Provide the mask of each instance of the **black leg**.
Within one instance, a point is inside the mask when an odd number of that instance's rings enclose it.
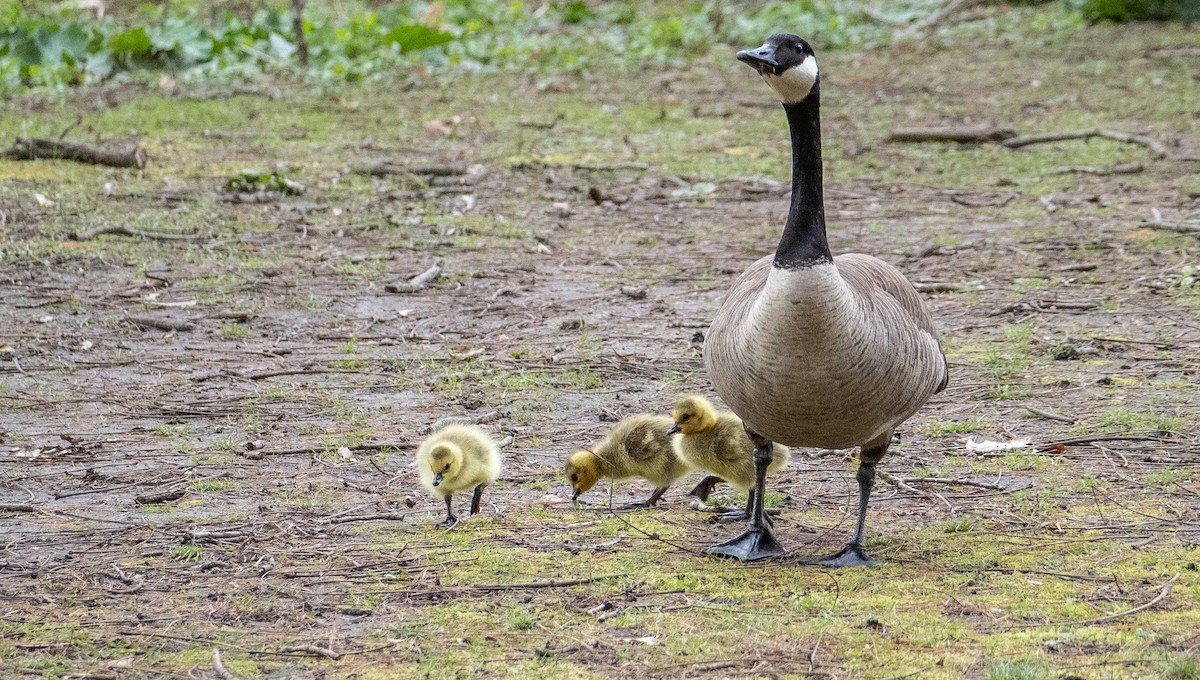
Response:
[[[480,511],[480,505],[483,492],[486,484],[480,484],[475,487],[470,509],[470,515],[477,515]]]
[[[437,523],[437,527],[446,529],[450,529],[457,524],[458,519],[454,514],[452,508],[452,494],[447,494],[444,498],[446,507],[447,517],[441,522]]]
[[[651,496],[645,501],[630,503],[622,505],[622,509],[639,509],[652,507],[656,505],[669,486],[663,486],[655,489]]]
[[[766,471],[772,460],[773,443],[747,429],[748,434],[755,445],[756,484],[748,499],[747,510],[751,515],[750,525],[744,533],[729,541],[709,547],[706,553],[734,558],[743,561],[755,561],[784,555],[786,551],[775,539],[768,525],[764,502]]]
[[[718,484],[722,483],[726,480],[714,475],[709,475],[704,478],[690,491],[688,495],[696,497],[703,501],[707,501],[709,496]]]
[[[863,459],[860,463],[856,476],[859,487],[859,495],[858,514],[855,532],[851,541],[839,552],[816,563],[821,565],[831,567],[864,566],[872,566],[878,563],[866,554],[862,544],[865,525],[865,519],[870,495],[874,482],[877,457],[872,461],[864,451]]]

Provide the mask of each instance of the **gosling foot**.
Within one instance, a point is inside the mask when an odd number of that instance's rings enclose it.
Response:
[[[777,557],[786,554],[786,550],[777,541],[768,527],[752,527],[745,532],[732,540],[709,547],[704,551],[708,554],[737,559],[744,562],[755,561]]]
[[[718,514],[715,519],[716,522],[721,523],[735,521],[747,521],[752,517],[748,507],[740,510],[733,510]],[[766,516],[766,520],[769,525],[774,525],[772,517],[780,515],[780,510],[773,508],[765,510]]]
[[[826,558],[820,559],[811,563],[832,568],[863,566],[874,566],[879,563],[867,555],[861,544],[852,543],[847,545],[839,552]]]
[[[448,530],[454,527],[459,521],[457,516],[450,515],[440,522],[438,522],[435,526],[439,528]]]

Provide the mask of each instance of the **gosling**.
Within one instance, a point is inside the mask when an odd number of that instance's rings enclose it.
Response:
[[[452,495],[457,491],[475,487],[470,509],[470,515],[478,514],[484,488],[498,478],[501,470],[501,464],[497,446],[487,433],[477,427],[466,425],[448,425],[431,434],[420,446],[417,452],[416,461],[422,485],[434,496],[440,496],[445,502],[447,517],[436,526],[449,529],[459,521],[452,508]]]
[[[718,412],[710,400],[698,395],[691,395],[681,398],[674,406],[669,434],[680,433],[677,444],[680,455],[690,466],[710,472],[689,494],[705,501],[717,483],[727,482],[739,490],[749,492],[755,485],[754,444],[747,434],[740,418],[730,411]],[[788,448],[776,444],[768,472],[774,472],[786,466],[789,457]],[[749,507],[742,511],[726,514],[721,518],[731,520],[748,519]]]
[[[690,468],[680,457],[668,432],[671,422],[666,416],[641,414],[628,417],[619,422],[604,439],[590,449],[577,450],[566,461],[565,475],[574,490],[572,500],[577,503],[580,495],[588,491],[601,479],[610,478],[616,480],[641,477],[656,485],[656,489],[647,501],[625,505],[626,508],[651,507],[655,505],[672,483],[689,472]]]

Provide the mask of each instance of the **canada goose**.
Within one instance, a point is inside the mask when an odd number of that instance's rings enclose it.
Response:
[[[776,252],[755,262],[735,281],[711,325],[705,345],[705,364],[717,393],[744,422],[755,447],[756,482],[750,527],[742,536],[710,548],[708,552],[752,561],[784,553],[766,525],[762,504],[765,474],[772,460],[772,442],[801,447],[841,448],[860,447],[858,520],[853,538],[842,551],[818,563],[830,566],[872,565],[862,546],[866,510],[877,464],[886,453],[894,429],[948,383],[948,369],[928,311],[914,288],[900,272],[885,262],[864,254],[832,255],[827,244],[823,206],[818,67],[811,45],[795,35],[776,34],[756,49],[737,52],[737,58],[755,69],[780,98],[789,124],[793,159],[791,204]]]
[[[566,460],[565,475],[574,490],[573,501],[590,489],[601,479],[609,478],[617,480],[641,476],[657,486],[648,501],[632,504],[626,507],[647,507],[655,505],[672,483],[689,472],[689,466],[679,457],[668,431],[672,424],[671,418],[660,415],[639,414],[620,420],[603,440],[591,448],[576,451]]]
[[[699,395],[688,395],[677,401],[672,412],[673,424],[668,433],[681,433],[677,440],[680,455],[691,467],[711,472],[692,490],[691,494],[705,501],[716,483],[727,482],[739,490],[748,492],[755,487],[754,445],[747,434],[741,419],[731,411],[718,412],[709,400]],[[773,457],[767,471],[773,472],[786,466],[789,456],[786,447],[776,446],[773,451]],[[743,512],[724,515],[725,519],[749,519],[750,507],[749,502]]]
[[[459,521],[452,509],[452,495],[457,491],[473,487],[474,491],[470,509],[471,516],[479,513],[483,489],[499,477],[501,465],[497,446],[483,430],[470,425],[451,424],[444,427],[431,434],[418,448],[416,459],[418,471],[422,485],[433,495],[444,499],[447,513],[446,519],[438,523],[438,527],[451,528]]]

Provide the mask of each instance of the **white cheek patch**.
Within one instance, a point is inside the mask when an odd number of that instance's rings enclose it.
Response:
[[[764,73],[762,77],[779,95],[783,103],[793,103],[801,101],[808,95],[816,81],[818,73],[815,57],[809,55],[802,63],[789,69],[779,76],[775,76],[769,73]]]

